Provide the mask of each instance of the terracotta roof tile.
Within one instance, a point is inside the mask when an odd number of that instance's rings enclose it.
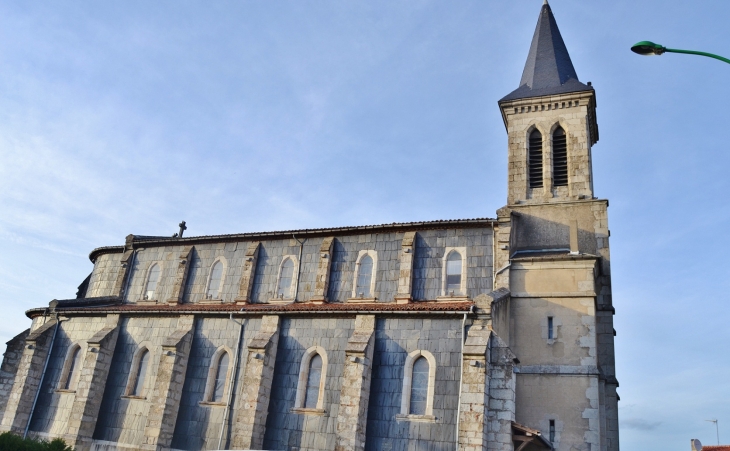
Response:
[[[128,304],[101,306],[80,307],[74,306],[66,307],[58,306],[57,311],[68,314],[72,313],[79,314],[100,312],[157,313],[228,313],[237,312],[254,314],[273,313],[344,313],[367,312],[379,313],[400,312],[445,312],[464,313],[469,311],[474,304],[470,301],[448,302],[420,301],[406,304],[387,303],[383,302],[357,304],[353,303],[327,303],[323,304],[301,303],[295,303],[282,305],[270,304],[248,304],[242,305],[230,303],[153,304]],[[27,310],[26,315],[32,318],[44,314],[45,308]]]
[[[703,445],[702,450],[703,451],[730,451],[730,445]]]

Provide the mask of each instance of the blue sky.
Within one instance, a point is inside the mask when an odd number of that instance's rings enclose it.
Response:
[[[171,235],[184,218],[192,235],[491,216],[506,202],[506,135],[496,102],[518,85],[542,1],[319,1],[0,2],[0,338],[4,343],[27,326],[24,310],[71,296],[92,268],[87,256],[94,247],[122,244],[126,234]],[[705,419],[719,418],[721,441],[730,444],[730,363],[726,349],[730,338],[730,268],[722,250],[730,248],[730,186],[727,130],[730,66],[711,59],[681,55],[642,58],[628,51],[633,42],[649,39],[671,47],[697,49],[730,56],[727,1],[682,2],[671,0],[553,0],[552,7],[581,81],[592,81],[597,91],[600,142],[593,148],[596,196],[610,199],[610,220],[622,450],[688,450],[691,437],[714,445],[715,430]]]

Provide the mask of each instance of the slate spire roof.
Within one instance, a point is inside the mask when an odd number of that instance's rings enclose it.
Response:
[[[593,88],[582,83],[579,80],[549,4],[545,1],[542,7],[525,66],[519,88],[502,99],[502,101],[549,95],[592,90]]]

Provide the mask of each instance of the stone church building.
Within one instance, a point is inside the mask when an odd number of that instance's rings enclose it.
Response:
[[[579,80],[547,1],[542,7],[519,87],[498,102],[508,136],[508,200],[493,219],[472,219],[189,237],[180,233],[172,237],[128,235],[123,245],[100,247],[90,252],[93,271],[80,287],[77,299],[59,300],[27,312],[31,327],[8,342],[0,373],[0,430],[40,437],[60,437],[79,450],[342,450],[395,451],[507,450],[614,451],[619,449],[610,264],[607,201],[594,196],[591,151],[598,137],[595,88]]]

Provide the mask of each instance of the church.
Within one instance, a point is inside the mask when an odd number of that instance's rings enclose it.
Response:
[[[596,197],[593,189],[592,148],[599,138],[594,87],[579,80],[549,4],[543,4],[518,89],[498,101],[508,138],[508,187],[506,205],[495,212],[497,217],[206,236],[186,236],[184,222],[175,237],[128,235],[121,245],[97,247],[88,255],[94,267],[75,297],[26,311],[30,327],[9,341],[0,368],[0,430],[40,438],[61,438],[78,451],[177,450],[538,451],[618,451],[618,383],[615,372],[607,200]]]

